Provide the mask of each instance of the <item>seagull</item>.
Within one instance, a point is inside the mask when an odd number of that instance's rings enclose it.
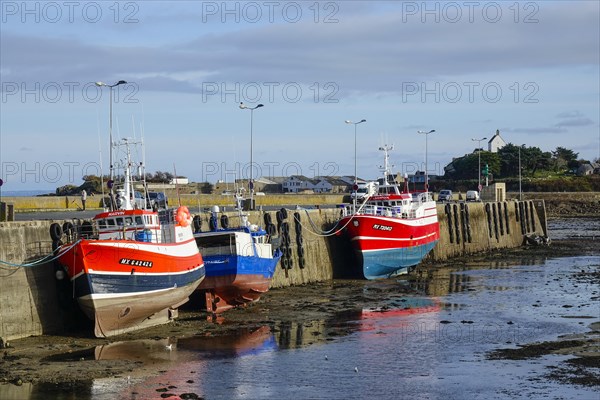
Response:
[[[325,356],[325,360],[328,360],[328,356],[326,354]]]
[[[356,367],[355,366],[354,370],[357,374],[358,372],[358,368]]]
[[[171,351],[172,349],[172,344],[168,344],[170,345],[166,345],[165,348],[166,350]]]

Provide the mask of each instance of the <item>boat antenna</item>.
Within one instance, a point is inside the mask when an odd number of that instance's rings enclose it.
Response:
[[[102,203],[103,209],[107,210],[106,209],[105,199],[104,186],[103,174],[102,153],[101,139],[100,132],[100,119],[98,109],[97,111],[97,129],[99,145],[99,157],[100,175],[101,187]]]
[[[175,163],[173,163],[174,175],[175,175],[174,178],[176,189],[177,196],[178,200],[179,206],[181,206],[181,203],[180,194],[178,182],[176,170]]]

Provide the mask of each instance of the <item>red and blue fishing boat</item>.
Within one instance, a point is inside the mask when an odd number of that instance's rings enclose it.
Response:
[[[164,323],[177,316],[177,308],[185,302],[205,277],[204,263],[196,245],[191,227],[192,219],[186,207],[156,211],[135,201],[133,181],[130,172],[131,161],[129,147],[131,141],[124,139],[121,144],[127,147],[124,169],[123,187],[119,188],[110,184],[110,208],[94,217],[92,221],[65,223],[62,227],[55,223],[49,228],[58,260],[73,285],[73,294],[83,312],[95,322],[95,336],[106,337]]]
[[[407,180],[402,189],[395,183],[389,183],[389,152],[394,146],[384,146],[379,149],[385,152],[383,170],[384,174],[382,184],[378,185],[376,193],[366,197],[362,204],[344,208],[344,214],[338,225],[343,233],[349,238],[357,256],[356,269],[365,279],[379,279],[391,277],[408,272],[409,268],[418,264],[432,250],[439,239],[440,232],[435,201],[428,190],[410,193]]]

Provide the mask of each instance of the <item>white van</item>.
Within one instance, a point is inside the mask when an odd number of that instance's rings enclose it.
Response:
[[[479,192],[474,190],[470,190],[466,192],[466,201],[480,201],[480,199]]]

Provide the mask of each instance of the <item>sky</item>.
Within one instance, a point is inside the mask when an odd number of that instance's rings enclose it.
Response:
[[[129,82],[113,89],[113,139],[144,138],[146,171],[175,171],[195,182],[248,178],[251,154],[254,167],[252,176],[347,175],[370,179],[378,178],[383,160],[380,145],[395,145],[389,156],[395,172],[410,173],[427,168],[429,174],[443,174],[443,166],[478,147],[474,139],[491,138],[498,129],[505,142],[551,150],[561,145],[578,153],[580,158],[591,160],[600,157],[600,3],[596,1],[467,1],[463,2],[383,1],[28,1],[0,1],[0,177],[4,183],[2,190],[50,190],[66,184],[81,185],[83,175],[108,173],[110,90],[93,83]],[[240,101],[251,107],[264,104],[254,111],[239,108]],[[367,120],[355,126],[345,121]]]

